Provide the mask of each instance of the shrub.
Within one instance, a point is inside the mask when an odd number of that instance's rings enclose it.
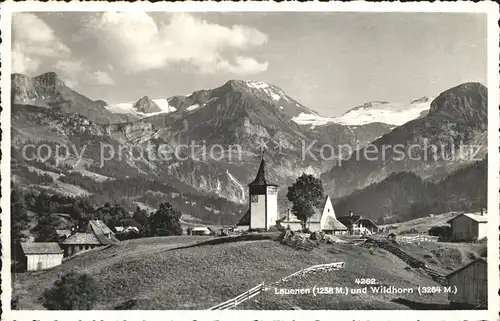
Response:
[[[18,310],[19,308],[19,297],[20,296],[16,295],[12,297],[11,302],[11,310]]]
[[[151,232],[152,236],[161,236],[182,235],[183,231],[180,222],[181,212],[174,208],[169,202],[160,204],[159,209],[151,216],[150,221]]]
[[[97,301],[97,284],[90,275],[83,273],[72,272],[62,275],[59,279],[55,281],[51,289],[45,289],[40,298],[43,306],[49,310],[90,310]]]
[[[467,253],[467,256],[469,260],[475,260],[477,258],[475,254],[471,252]]]
[[[322,240],[322,237],[320,233],[318,232],[314,232],[310,234],[310,239],[313,240]]]
[[[271,226],[268,230],[268,232],[275,232],[280,231],[277,226]]]
[[[286,230],[286,226],[285,228],[281,223],[281,220],[276,220],[276,224],[275,226],[277,230],[281,232]]]

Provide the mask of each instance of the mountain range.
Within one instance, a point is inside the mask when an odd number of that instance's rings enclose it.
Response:
[[[480,157],[486,157],[487,94],[485,86],[473,83],[462,84],[443,93],[436,98],[423,97],[405,104],[373,102],[353,108],[340,117],[334,118],[323,117],[313,110],[303,105],[276,86],[258,81],[231,80],[216,88],[196,91],[189,95],[155,99],[145,96],[134,102],[110,105],[101,100],[92,100],[72,90],[54,73],[48,73],[32,78],[18,74],[12,74],[12,126],[13,158],[16,165],[55,178],[49,185],[40,187],[70,194],[89,195],[94,183],[115,180],[122,184],[131,179],[160,182],[169,188],[162,190],[146,190],[137,195],[127,194],[127,199],[146,206],[155,206],[157,199],[173,200],[175,195],[191,195],[182,199],[183,205],[192,202],[214,204],[214,199],[221,197],[230,201],[219,208],[215,205],[201,210],[210,212],[205,217],[226,216],[236,219],[247,199],[247,184],[253,179],[264,149],[268,167],[269,179],[280,184],[284,188],[303,172],[321,176],[331,197],[341,198],[375,183],[381,182],[395,172],[412,172],[426,180],[439,181],[455,171],[474,163],[466,159],[440,160],[429,162],[383,160],[375,161],[348,159],[349,153],[343,152],[321,158],[328,146],[350,145],[361,151],[370,144],[375,145],[422,143],[426,139],[436,144],[451,139],[480,145]],[[21,148],[30,142],[37,146],[65,144],[84,152],[81,161],[74,155],[56,164],[53,158],[43,166],[37,161],[28,162],[20,156]],[[102,146],[113,146],[115,151],[122,150],[121,154],[101,164]],[[172,158],[157,157],[162,147],[178,153]],[[13,173],[18,181],[29,187],[29,179],[23,178],[24,171]],[[189,206],[181,205],[188,215],[199,216],[200,209],[189,211]],[[308,151],[317,157],[303,157],[304,146],[311,146]],[[145,157],[137,158],[137,152],[154,151]],[[77,175],[84,175],[86,183],[78,183]],[[339,158],[344,159],[339,167]]]
[[[374,183],[380,182],[392,173],[410,171],[425,179],[436,180],[443,179],[456,170],[484,158],[487,153],[487,88],[479,83],[465,83],[445,91],[432,101],[430,109],[426,116],[416,119],[395,128],[390,132],[372,142],[369,149],[360,149],[358,152],[323,174],[322,179],[327,182],[329,193],[334,197],[341,197]],[[375,156],[373,151],[378,151]]]

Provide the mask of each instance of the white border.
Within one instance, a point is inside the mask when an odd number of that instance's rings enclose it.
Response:
[[[165,319],[176,320],[321,320],[339,319],[354,320],[362,319],[373,320],[377,319],[394,320],[461,320],[498,319],[499,303],[499,251],[498,227],[499,223],[499,141],[499,81],[498,66],[499,58],[498,35],[499,5],[493,2],[479,2],[391,3],[387,2],[371,3],[361,1],[328,3],[310,2],[305,3],[293,2],[276,3],[272,2],[206,2],[156,3],[60,2],[28,2],[14,3],[9,1],[0,5],[0,24],[2,40],[0,57],[2,57],[1,98],[3,111],[0,120],[2,131],[1,148],[2,152],[1,167],[2,179],[1,184],[2,196],[0,203],[2,210],[2,229],[1,227],[3,257],[2,276],[2,319],[9,320],[155,320]],[[291,11],[314,12],[322,11],[347,12],[423,12],[486,13],[488,17],[488,116],[488,171],[488,210],[489,214],[488,233],[488,268],[489,292],[488,311],[436,311],[390,310],[281,311],[239,311],[235,310],[221,311],[51,311],[10,311],[10,290],[4,286],[11,284],[10,267],[10,229],[10,103],[10,89],[11,13],[26,11],[134,11],[132,10],[181,12],[222,11],[230,12],[253,11]]]

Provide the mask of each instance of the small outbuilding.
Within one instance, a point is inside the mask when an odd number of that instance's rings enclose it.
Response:
[[[463,213],[456,216],[447,222],[451,227],[451,241],[457,241],[467,242],[476,241],[485,238],[487,235],[487,226],[488,218],[486,214],[482,211],[481,213]]]
[[[459,306],[463,308],[485,308],[487,304],[487,262],[486,258],[479,258],[452,272],[447,275],[448,285],[452,287],[452,291],[448,295],[448,297],[450,304]]]
[[[210,228],[203,226],[200,226],[192,228],[191,233],[191,235],[202,235],[200,236],[206,235],[210,235],[212,234],[212,230]]]
[[[26,271],[36,271],[48,269],[61,264],[63,257],[63,251],[60,247],[58,243],[52,242],[47,242],[31,243],[25,242],[27,243],[21,243],[21,247],[26,258]]]

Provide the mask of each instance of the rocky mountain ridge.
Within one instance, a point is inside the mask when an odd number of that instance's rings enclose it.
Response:
[[[57,110],[66,113],[73,113],[80,114],[86,117],[90,120],[103,123],[126,122],[134,119],[127,115],[119,115],[111,113],[103,107],[103,100],[94,101],[66,86],[63,80],[54,72],[48,72],[35,77],[30,77],[20,74],[11,74],[11,100],[12,104],[17,104],[32,105]]]
[[[144,113],[149,113],[160,112],[162,111],[156,103],[150,98],[147,96],[141,97],[138,101],[133,104],[133,108],[139,112]]]
[[[443,178],[462,167],[484,158],[487,153],[487,88],[481,84],[473,83],[465,83],[445,91],[433,100],[429,113],[424,117],[416,119],[394,129],[389,133],[374,141],[370,146],[371,152],[366,148],[359,150],[356,156],[345,160],[322,175],[323,180],[328,182],[328,189],[334,197],[340,197],[348,195],[356,190],[381,181],[392,173],[406,171],[412,172],[425,179],[438,180]]]

